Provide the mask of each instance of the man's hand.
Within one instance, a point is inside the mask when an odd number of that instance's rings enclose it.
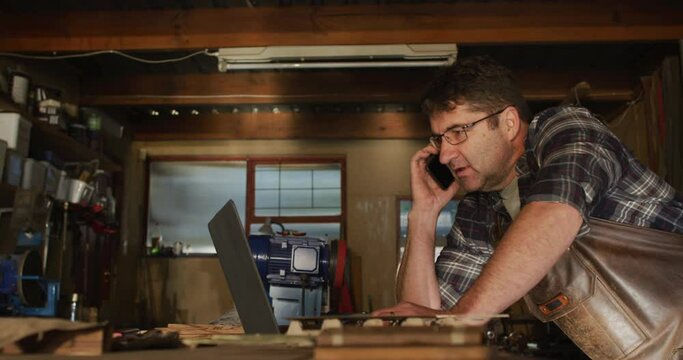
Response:
[[[434,181],[427,171],[427,158],[433,154],[438,156],[438,150],[431,145],[428,145],[414,154],[411,160],[411,188],[413,204],[412,209],[422,212],[426,211],[437,214],[455,195],[459,187],[457,181],[452,182],[448,189],[444,190]]]
[[[423,316],[435,317],[439,315],[455,315],[448,310],[438,310],[422,306],[409,302],[402,302],[394,306],[378,310],[372,313],[371,316],[379,317],[386,316],[403,316],[407,317],[414,316],[416,317]],[[470,315],[464,315],[456,318],[464,324],[472,326],[480,326],[484,325],[489,321],[489,317],[482,315],[478,315],[474,316]]]
[[[448,311],[438,310],[422,306],[409,302],[404,301],[399,303],[395,306],[374,311],[371,315],[375,316],[433,316],[443,314],[448,314]]]

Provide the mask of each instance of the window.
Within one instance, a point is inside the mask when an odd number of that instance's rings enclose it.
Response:
[[[248,213],[248,220],[250,233],[258,230],[269,217],[272,222],[282,224],[287,230],[305,233],[310,236],[334,239],[339,239],[343,236],[344,182],[344,159],[287,159],[255,160],[250,163],[250,171],[254,179],[250,181],[253,197]]]
[[[273,159],[170,157],[154,157],[149,162],[147,229],[147,246],[151,246],[155,238],[163,238],[163,246],[171,246],[177,242],[183,243],[188,254],[214,254],[215,250],[206,224],[230,197],[235,201],[242,220],[248,233],[256,232],[267,219],[283,225],[285,229],[310,236],[334,239],[340,239],[344,233],[344,182],[345,158],[281,158]],[[281,231],[280,227],[274,226],[274,231]]]
[[[230,197],[235,201],[242,220],[245,220],[247,165],[246,161],[151,161],[149,168],[149,187],[147,229],[147,245],[151,246],[153,237],[162,237],[163,246],[170,246],[177,242],[183,243],[187,253],[216,253],[208,231],[207,223]]]
[[[455,220],[455,219],[460,198],[453,199],[441,211],[437,219],[435,246],[435,259],[446,245],[446,237],[450,230]],[[399,215],[399,222],[398,259],[400,263],[407,241],[408,215],[413,202],[407,197],[402,197],[398,199]]]

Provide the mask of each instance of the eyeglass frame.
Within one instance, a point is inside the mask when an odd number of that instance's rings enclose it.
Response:
[[[440,149],[440,145],[444,142],[440,139],[445,138],[447,142],[451,145],[457,145],[465,142],[468,138],[467,134],[467,130],[471,128],[477,124],[483,121],[491,118],[500,114],[508,108],[514,105],[507,105],[501,109],[482,118],[472,122],[462,125],[454,125],[445,130],[443,133],[430,136],[429,139],[430,144],[436,148],[436,149]],[[444,135],[455,130],[464,132],[465,138],[461,141],[453,143]]]

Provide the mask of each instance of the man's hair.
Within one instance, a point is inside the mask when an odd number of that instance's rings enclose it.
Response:
[[[430,84],[422,99],[422,111],[428,115],[454,110],[457,105],[469,104],[472,110],[492,113],[500,110],[506,106],[511,105],[516,108],[522,120],[529,124],[531,117],[531,112],[511,71],[506,68],[488,56],[479,56],[464,59],[442,70],[435,80]],[[488,121],[493,128],[498,125],[498,117],[494,116]]]

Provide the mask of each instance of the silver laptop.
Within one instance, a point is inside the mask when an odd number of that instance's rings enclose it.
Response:
[[[209,231],[240,318],[245,333],[250,334],[260,333],[265,334],[274,334],[279,333],[279,329],[260,277],[252,256],[246,235],[233,200],[229,200],[215,215],[208,224]]]

